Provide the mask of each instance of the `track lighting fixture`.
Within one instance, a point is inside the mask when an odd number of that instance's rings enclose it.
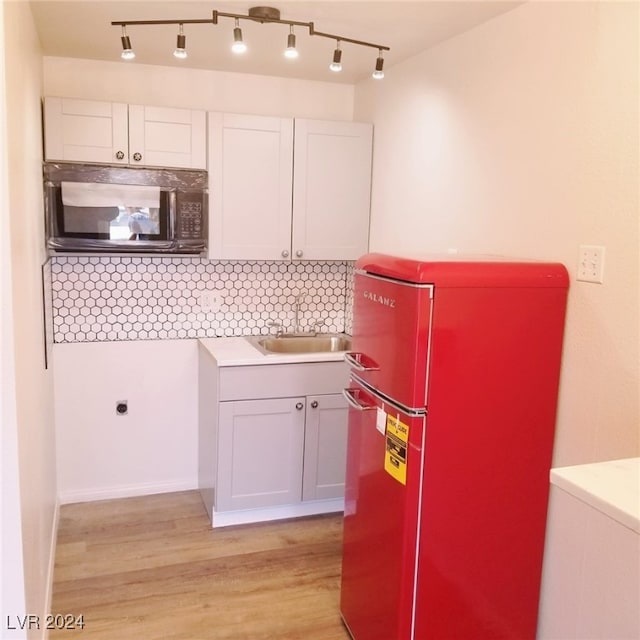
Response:
[[[210,24],[217,25],[220,18],[230,18],[234,20],[232,51],[236,53],[244,53],[247,49],[240,26],[240,20],[249,20],[254,22],[289,25],[289,32],[287,40],[287,47],[284,54],[287,58],[297,58],[296,37],[293,26],[307,28],[310,36],[317,36],[331,39],[336,41],[336,47],[334,51],[332,61],[329,68],[336,73],[342,69],[341,59],[342,55],[341,43],[345,42],[354,45],[379,49],[373,78],[379,79],[384,77],[383,67],[384,63],[382,55],[384,51],[388,51],[389,47],[373,43],[322,32],[316,30],[313,22],[305,22],[281,19],[279,10],[275,8],[266,6],[251,7],[247,14],[225,13],[213,9],[211,18],[174,20],[112,21],[111,26],[122,26],[122,49],[121,57],[126,60],[132,60],[135,56],[130,40],[126,33],[126,27],[134,25],[165,25],[170,24],[179,25],[179,32],[174,56],[178,58],[187,58],[186,37],[183,31],[183,24]]]
[[[121,37],[122,47],[121,58],[125,60],[131,60],[135,58],[135,54],[132,48],[129,36],[126,33],[126,26],[122,24],[122,33]]]
[[[374,73],[373,71],[372,76],[375,79],[380,79],[384,78],[384,73],[383,68],[384,62],[382,50],[381,48],[379,51],[378,59],[377,57]]]
[[[296,48],[296,37],[293,31],[293,25],[290,25],[290,32],[287,39],[287,47],[284,52],[285,57],[292,59],[297,58],[299,54]]]
[[[179,24],[179,33],[177,37],[177,44],[176,48],[173,53],[174,56],[179,59],[187,59],[186,42],[186,37],[183,31],[183,24]]]
[[[235,26],[233,32],[234,37],[234,41],[231,48],[234,53],[239,54],[243,53],[247,51],[247,45],[243,42],[242,31],[239,25],[239,20],[237,17],[235,20]]]
[[[337,40],[336,45],[336,49],[334,50],[332,63],[329,65],[329,69],[334,72],[339,72],[342,70],[342,66],[341,61],[342,51],[340,47],[340,40]]]

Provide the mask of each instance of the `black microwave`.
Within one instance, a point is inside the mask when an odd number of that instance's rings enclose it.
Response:
[[[168,169],[147,169],[63,163],[45,163],[43,168],[46,239],[49,253],[75,252],[80,253],[205,254],[207,249],[208,185],[207,171]]]

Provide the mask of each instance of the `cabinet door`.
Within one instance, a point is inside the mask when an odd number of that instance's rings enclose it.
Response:
[[[295,119],[293,214],[293,240],[292,247],[294,259],[354,260],[367,251],[368,243],[370,208],[372,142],[372,125],[363,123],[333,122]]]
[[[304,397],[250,401],[221,402],[219,412],[218,469],[216,496],[216,510],[221,511],[256,508],[299,503],[301,499],[301,487],[305,411]]]
[[[45,158],[49,160],[123,164],[128,164],[128,137],[127,104],[49,97],[45,97],[44,102],[44,126]]]
[[[238,259],[289,260],[291,248],[291,227],[293,124],[291,119],[259,116],[209,113],[209,145],[210,259]]]
[[[348,406],[341,393],[332,395],[308,396],[307,401],[307,417],[305,435],[303,489],[303,500],[314,500],[344,497]]]
[[[206,169],[206,117],[204,111],[134,105],[129,105],[129,126],[130,164],[136,165],[201,169]]]

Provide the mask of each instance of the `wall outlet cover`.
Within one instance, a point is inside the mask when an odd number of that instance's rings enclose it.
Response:
[[[218,292],[210,291],[204,291],[200,294],[199,303],[202,312],[206,313],[217,312],[219,311],[222,303],[221,296]]]

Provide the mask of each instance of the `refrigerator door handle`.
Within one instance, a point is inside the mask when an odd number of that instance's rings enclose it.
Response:
[[[359,411],[365,411],[374,410],[377,408],[376,404],[365,404],[359,400],[360,393],[360,389],[351,388],[343,389],[343,395],[349,404],[351,406]]]
[[[344,358],[350,365],[359,371],[379,371],[380,369],[379,365],[374,360],[362,353],[358,352],[346,352]]]

